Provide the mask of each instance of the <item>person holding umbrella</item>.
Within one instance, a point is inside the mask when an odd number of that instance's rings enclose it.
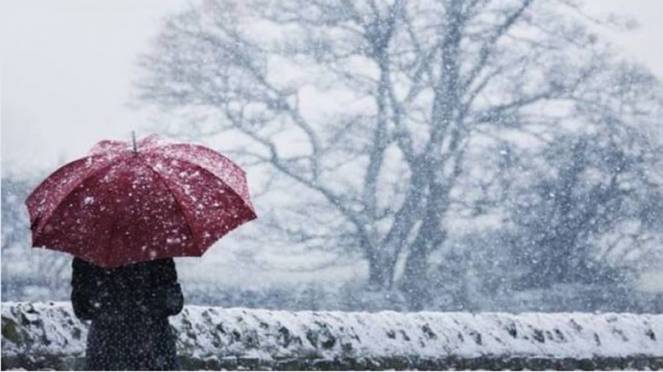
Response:
[[[213,243],[238,226],[257,217],[249,196],[245,172],[226,157],[208,148],[198,145],[166,142],[153,135],[137,142],[101,141],[92,150],[90,155],[65,165],[46,178],[30,195],[26,201],[30,217],[33,246],[58,250],[72,254],[72,305],[77,318],[91,321],[86,352],[87,368],[93,370],[166,370],[179,368],[176,356],[176,338],[167,318],[180,312],[184,302],[173,259],[180,256],[201,256]]]

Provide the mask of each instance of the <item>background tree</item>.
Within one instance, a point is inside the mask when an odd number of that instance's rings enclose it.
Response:
[[[424,306],[430,295],[431,256],[448,240],[450,219],[482,197],[463,192],[467,184],[482,184],[475,177],[489,144],[553,132],[574,122],[578,103],[607,101],[622,91],[588,89],[601,84],[604,71],[613,69],[615,59],[586,27],[586,18],[575,4],[565,1],[491,0],[387,1],[218,1],[206,1],[167,20],[151,51],[140,60],[146,76],[137,83],[140,99],[180,115],[193,124],[178,129],[201,138],[225,132],[240,133],[244,141],[231,151],[251,164],[267,165],[269,190],[288,187],[263,210],[264,227],[279,230],[266,236],[316,248],[326,247],[360,255],[368,262],[368,285],[375,290],[391,291],[398,283],[413,310]],[[602,108],[585,105],[587,115]]]
[[[614,287],[624,283],[629,270],[639,269],[634,263],[644,256],[661,254],[658,244],[660,227],[653,223],[661,212],[655,207],[661,205],[660,164],[662,158],[659,137],[650,121],[657,116],[661,107],[660,88],[655,77],[635,65],[622,65],[617,68],[605,72],[600,85],[586,87],[585,93],[598,99],[579,101],[576,106],[576,125],[558,133],[547,143],[534,152],[530,150],[524,160],[527,176],[519,178],[524,182],[513,189],[515,206],[511,209],[519,238],[516,255],[527,270],[521,281],[521,287],[549,288],[557,284],[600,284],[606,287]],[[601,95],[598,90],[613,90],[613,96]]]
[[[43,250],[31,249],[31,240],[28,215],[24,202],[32,188],[36,185],[43,175],[25,178],[6,173],[2,178],[1,192],[2,196],[2,248],[2,271],[3,293],[4,298],[10,300],[42,300],[45,292],[48,298],[59,298],[68,293],[70,258],[58,252]]]

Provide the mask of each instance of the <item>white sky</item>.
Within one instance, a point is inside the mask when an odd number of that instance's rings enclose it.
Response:
[[[140,130],[148,120],[144,115],[128,107],[131,84],[137,73],[135,66],[136,56],[145,49],[150,39],[158,33],[161,17],[188,4],[182,1],[166,0],[113,0],[97,1],[75,0],[43,1],[30,0],[2,1],[1,17],[2,38],[2,171],[39,167],[49,169],[61,163],[83,155],[97,140],[104,138],[128,138],[132,129]]]
[[[145,49],[150,38],[158,33],[161,17],[190,4],[183,0],[108,0],[98,1],[76,0],[6,0],[1,3],[0,16],[2,51],[0,59],[2,63],[1,119],[2,123],[2,172],[30,172],[37,169],[49,170],[62,163],[81,156],[98,140],[104,138],[129,138],[130,130],[135,129],[140,133],[147,123],[147,115],[128,107],[131,83],[137,73],[135,66],[136,56]],[[606,33],[626,54],[648,65],[657,75],[663,78],[663,33],[663,0],[589,0],[586,7],[594,14],[612,13],[632,16],[642,27],[628,34]]]

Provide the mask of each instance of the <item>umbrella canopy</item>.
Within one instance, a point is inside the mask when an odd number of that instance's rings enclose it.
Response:
[[[111,268],[133,263],[175,256],[201,256],[213,243],[238,226],[257,217],[250,200],[245,172],[229,159],[210,149],[199,145],[165,142],[154,135],[132,144],[120,141],[102,141],[95,145],[88,156],[65,165],[54,172],[39,185],[26,200],[31,222],[32,245],[66,252],[103,267]]]

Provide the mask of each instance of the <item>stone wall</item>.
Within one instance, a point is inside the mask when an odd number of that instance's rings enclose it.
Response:
[[[322,312],[296,312],[214,307],[187,306],[181,314],[170,319],[178,335],[178,351],[183,367],[187,369],[375,369],[628,369],[663,369],[663,315],[633,314],[542,313],[509,314],[505,313],[450,313],[428,312],[411,313],[381,312],[374,313]],[[69,303],[2,303],[2,369],[81,369],[83,362],[87,325],[75,318]]]

